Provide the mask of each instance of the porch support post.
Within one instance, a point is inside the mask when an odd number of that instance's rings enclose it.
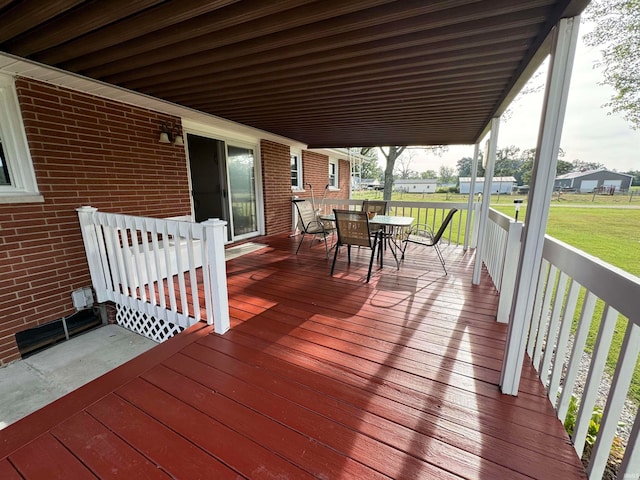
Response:
[[[209,275],[209,285],[212,302],[212,313],[213,319],[209,316],[210,308],[207,306],[207,322],[210,326],[213,322],[215,333],[223,334],[230,329],[230,321],[225,257],[224,246],[226,237],[225,233],[227,222],[217,219],[210,219],[202,223],[205,229],[207,256],[206,262],[203,261],[203,275]]]
[[[470,180],[470,188],[468,202],[468,206],[464,239],[464,244],[463,249],[465,253],[469,246],[469,240],[470,236],[472,215],[474,203],[474,199],[475,195],[474,193],[477,174],[477,170],[479,149],[479,143],[475,143]]]
[[[545,233],[556,171],[558,153],[578,32],[579,16],[571,18],[563,19],[554,28],[546,90],[533,170],[521,250],[516,277],[514,300],[512,305],[500,383],[502,392],[506,394],[517,395],[528,334],[532,315],[536,286],[541,264]]]
[[[90,274],[92,285],[96,295],[97,302],[100,303],[107,301],[105,276],[102,264],[98,241],[98,237],[96,233],[93,217],[98,210],[97,208],[89,206],[83,206],[76,209],[78,216]]]
[[[474,268],[472,280],[472,285],[479,285],[482,265],[482,257],[486,248],[485,241],[485,236],[488,220],[491,195],[491,186],[494,170],[500,121],[500,117],[496,117],[491,120],[489,146],[485,161],[485,178],[482,195],[482,201],[480,211],[480,220],[478,226],[478,243],[475,254],[474,263]]]

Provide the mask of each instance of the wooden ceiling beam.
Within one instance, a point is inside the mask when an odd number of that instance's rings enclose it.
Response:
[[[407,93],[400,90],[388,92],[376,92],[376,96],[356,95],[340,95],[315,97],[311,96],[297,99],[283,99],[274,98],[273,102],[251,103],[240,105],[231,99],[224,102],[215,102],[216,110],[227,110],[232,109],[237,115],[246,112],[258,112],[267,110],[275,114],[279,111],[286,112],[290,109],[300,108],[301,105],[305,105],[305,112],[311,113],[310,109],[315,105],[319,105],[323,108],[339,108],[343,105],[365,105],[372,106],[388,102],[405,102],[410,98],[412,102],[434,101],[438,99],[459,97],[468,98],[476,94],[485,95],[490,92],[494,96],[504,88],[505,82],[501,80],[494,82],[479,82],[473,85],[468,85],[456,88],[427,89],[418,87]],[[204,105],[193,98],[192,103],[195,105]]]
[[[0,45],[11,39],[24,34],[33,28],[83,3],[83,0],[52,0],[48,1],[34,0],[25,0],[20,2],[16,2],[15,6],[8,8],[2,15],[2,28],[0,28]]]
[[[75,16],[67,17],[69,21],[80,28],[75,35],[71,34],[64,43],[60,42],[54,45],[49,45],[47,49],[42,49],[33,54],[33,58],[40,62],[55,65],[126,41],[213,11],[240,0],[218,0],[214,1],[200,0],[181,0],[179,9],[171,2],[160,2],[156,7],[139,13],[135,12],[126,16],[122,14],[111,22],[88,31],[82,28],[82,23],[77,23]],[[111,2],[101,2],[94,4],[100,7],[111,6]]]
[[[334,101],[366,101],[372,98],[371,91],[366,89],[355,90],[351,89],[343,90],[330,90],[301,92],[294,95],[288,95],[284,92],[279,94],[274,93],[270,96],[254,97],[243,101],[237,98],[219,97],[213,99],[206,95],[189,97],[190,101],[197,103],[207,103],[223,105],[227,102],[231,103],[237,108],[256,108],[276,104],[283,106],[294,105],[311,102]],[[486,75],[473,78],[466,77],[454,80],[427,83],[416,81],[400,85],[392,84],[381,85],[375,92],[375,98],[395,94],[404,98],[423,95],[426,91],[431,95],[446,92],[463,92],[487,86],[504,88],[504,78],[500,74],[493,77]],[[186,97],[179,101],[187,101]]]
[[[333,41],[332,48],[379,40],[394,43],[391,39],[402,35],[442,28],[455,30],[454,25],[463,24],[519,11],[509,0],[498,0],[496,13],[480,4],[465,5],[431,12],[438,4],[419,2],[415,8],[404,10],[406,1],[399,4],[374,8],[358,14],[347,15],[288,30],[284,30],[265,37],[257,37],[252,42],[240,37],[237,31],[230,31],[224,38],[226,54],[231,58],[260,53],[267,58],[281,49],[290,47],[289,55],[297,56],[315,53],[319,50],[310,49],[309,42],[321,45]],[[193,51],[194,42],[185,42],[179,50],[176,45],[159,53],[161,58],[155,57],[152,52],[128,58],[125,67],[122,62],[84,71],[87,75],[120,84],[128,83],[148,77],[161,76],[175,70],[176,61],[186,72],[220,60],[209,61],[221,48],[221,39],[202,37],[203,51]],[[524,10],[546,4],[549,0],[530,0],[526,2],[516,2],[519,8]],[[404,18],[398,18],[398,7],[403,7]],[[149,66],[141,74],[141,66]],[[454,3],[448,2],[448,6],[455,7]],[[316,47],[325,51],[325,47]]]
[[[381,75],[373,79],[364,76],[347,80],[343,80],[330,82],[319,79],[297,84],[278,85],[271,88],[261,84],[250,87],[246,86],[241,90],[234,90],[233,100],[243,101],[259,100],[263,98],[269,99],[273,95],[305,95],[316,93],[320,90],[330,92],[365,91],[371,92],[372,88],[378,88],[382,85],[400,88],[416,83],[424,84],[426,88],[445,82],[451,83],[473,77],[486,75],[491,76],[499,74],[503,79],[518,65],[517,58],[498,56],[491,56],[480,59],[472,64],[465,63],[464,67],[430,69],[428,76],[414,70],[399,69],[386,75]],[[229,97],[226,89],[211,92],[210,83],[207,89],[206,85],[185,87],[168,92],[153,92],[152,94],[158,97],[184,100],[183,95],[187,96],[193,95],[213,101],[222,100]]]
[[[73,14],[60,16],[30,31],[28,37],[16,39],[7,43],[7,47],[15,54],[25,57],[30,57],[35,53],[55,46],[117,21],[124,16],[129,16],[146,10],[162,2],[164,0],[111,0],[107,2],[92,2],[74,10]]]
[[[286,2],[266,2],[273,4],[270,10],[263,10],[264,14],[249,21],[238,22],[228,27],[224,22],[213,22],[209,27],[210,33],[200,34],[187,26],[180,25],[168,32],[161,31],[99,52],[102,62],[89,61],[94,66],[80,65],[76,62],[66,63],[66,67],[83,70],[89,76],[101,78],[122,73],[124,64],[138,68],[151,66],[163,62],[171,62],[177,59],[184,59],[187,55],[222,48],[226,48],[235,43],[271,35],[279,35],[286,39],[289,31],[294,28],[304,31],[312,24],[335,17],[344,18],[345,14],[356,12],[365,5],[369,5],[373,2],[366,0],[354,0],[347,2],[336,0],[326,0],[322,2],[312,2],[295,8],[285,9]],[[374,4],[387,3],[392,0],[373,0]],[[215,28],[219,25],[225,25],[225,28]]]
[[[358,62],[376,61],[393,56],[410,55],[412,51],[417,55],[428,55],[457,48],[462,49],[467,48],[471,45],[480,45],[518,39],[529,40],[537,34],[537,25],[518,25],[511,28],[492,31],[474,29],[470,32],[461,30],[455,38],[450,35],[431,35],[437,32],[422,32],[410,34],[384,41],[380,40],[341,47],[336,42],[335,47],[294,57],[279,60],[275,58],[282,57],[279,50],[273,51],[267,59],[263,54],[243,57],[236,57],[227,61],[213,62],[197,69],[197,76],[189,75],[189,69],[169,71],[164,75],[149,76],[127,83],[131,88],[142,89],[160,84],[177,85],[193,85],[197,78],[217,76],[229,71],[255,72],[257,73],[275,69],[294,70],[310,67],[323,63],[352,62],[355,69]]]
[[[345,82],[365,78],[372,82],[389,81],[394,78],[401,78],[403,73],[410,72],[428,78],[432,69],[453,68],[465,62],[476,62],[484,56],[496,56],[495,49],[487,48],[481,48],[468,53],[460,52],[456,55],[442,55],[415,59],[413,62],[387,60],[382,64],[356,70],[352,69],[347,65],[338,70],[328,70],[331,66],[326,66],[327,70],[309,70],[289,75],[284,71],[277,74],[268,74],[244,79],[235,77],[211,80],[210,89],[218,89],[228,95],[256,84],[274,84],[300,86],[308,82],[314,83],[318,80],[325,82]],[[508,61],[514,61],[526,50],[526,46],[521,42],[515,42],[497,53],[498,58]]]
[[[286,112],[252,112],[236,115],[233,110],[225,111],[219,111],[219,115],[226,118],[230,115],[234,118],[241,118],[243,123],[252,125],[257,121],[262,121],[269,118],[277,118],[286,119],[287,123],[296,122],[303,122],[307,119],[317,122],[321,122],[342,117],[347,118],[351,117],[356,118],[369,115],[410,115],[414,114],[451,116],[455,111],[467,112],[476,109],[483,109],[488,111],[491,107],[491,95],[479,95],[472,98],[458,99],[447,102],[425,102],[417,101],[408,107],[394,102],[382,103],[371,107],[363,106],[344,105],[340,110],[335,109],[323,109],[319,107],[303,108]]]

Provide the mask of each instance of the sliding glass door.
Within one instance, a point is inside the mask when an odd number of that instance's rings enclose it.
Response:
[[[254,151],[250,148],[227,145],[227,160],[232,218],[233,238],[238,239],[256,234],[258,230],[256,179],[255,175],[256,165]]]

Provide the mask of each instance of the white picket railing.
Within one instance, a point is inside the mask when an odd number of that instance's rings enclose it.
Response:
[[[640,279],[546,235],[543,251],[543,261],[536,292],[533,314],[528,339],[527,350],[560,420],[565,421],[572,395],[576,394],[575,388],[579,365],[583,357],[589,360],[589,371],[583,392],[576,396],[580,405],[572,437],[577,454],[582,454],[597,396],[617,323],[626,330],[602,417],[601,423],[588,468],[589,479],[601,479],[604,471],[640,350],[640,312],[638,300],[640,296]],[[504,307],[508,319],[513,293],[514,277],[519,255],[522,225],[491,209],[489,226],[487,230],[485,263],[496,286],[500,291],[500,305]],[[640,417],[636,416],[618,478],[638,478],[640,471]],[[600,321],[598,334],[591,356],[585,356],[585,347],[590,326],[595,321]],[[573,329],[573,348],[568,352],[569,339]],[[577,324],[572,330],[572,325],[577,317]]]
[[[112,301],[118,306],[117,318],[127,326],[159,342],[205,318],[208,324],[213,324],[216,333],[225,333],[229,328],[229,316],[224,249],[224,230],[227,222],[216,220],[199,223],[106,213],[87,206],[77,209],[94,290],[98,302]],[[199,291],[204,292],[204,299],[200,298]]]
[[[640,350],[640,279],[570,246],[548,236],[545,239],[541,272],[537,289],[527,351],[561,420],[565,421],[591,323],[599,320],[599,330],[590,360],[589,371],[583,392],[579,399],[579,409],[572,439],[577,453],[582,455],[588,430],[617,322],[625,332],[604,410],[601,423],[588,468],[589,479],[600,479],[604,471]],[[640,471],[640,453],[637,448],[640,430],[640,421],[637,415],[618,478],[638,478]],[[573,347],[566,362],[568,340],[572,330],[572,322],[576,316],[579,320],[575,329]],[[599,303],[602,310],[601,316],[596,313]]]
[[[515,283],[515,277],[520,251],[521,236],[523,224],[515,221],[509,217],[493,209],[490,208],[482,259],[493,282],[500,295],[497,316],[497,322],[507,323],[511,308]]]

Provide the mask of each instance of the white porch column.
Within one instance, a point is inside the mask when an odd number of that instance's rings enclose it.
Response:
[[[546,91],[529,196],[528,201],[523,239],[515,286],[514,300],[511,312],[500,383],[503,394],[517,395],[529,328],[531,320],[536,286],[541,264],[544,238],[555,177],[560,140],[578,32],[579,16],[572,18],[562,19],[554,29]]]
[[[464,244],[463,249],[465,253],[469,246],[469,238],[471,227],[472,214],[473,210],[475,194],[475,186],[477,174],[477,170],[479,149],[479,144],[475,143],[470,180],[470,186],[468,204],[468,209],[464,239]]]
[[[494,170],[500,121],[500,117],[494,117],[491,122],[489,146],[485,161],[485,180],[482,195],[482,202],[480,212],[480,220],[478,226],[478,243],[475,254],[474,263],[474,268],[472,280],[472,284],[477,285],[480,283],[480,278],[482,263],[482,256],[485,248],[485,236],[488,220],[491,195],[491,186]]]
[[[83,206],[75,210],[78,212],[79,221],[88,264],[93,288],[95,292],[97,302],[102,303],[109,299],[106,293],[106,284],[104,271],[102,266],[101,257],[94,223],[92,219],[94,214],[99,209],[89,206]]]
[[[223,334],[230,329],[230,323],[226,268],[224,248],[225,238],[225,228],[228,222],[217,219],[210,219],[202,223],[205,229],[205,233],[207,253],[207,259],[206,264],[203,260],[203,275],[208,275],[209,280],[210,296],[212,300],[212,319],[210,310],[207,305],[207,322],[210,326],[213,322],[215,333]]]

